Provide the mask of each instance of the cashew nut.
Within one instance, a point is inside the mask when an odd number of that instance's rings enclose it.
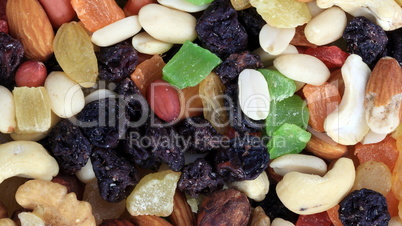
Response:
[[[290,172],[295,171],[308,174],[313,174],[323,176],[327,171],[327,166],[323,159],[311,155],[297,154],[287,154],[274,159],[270,164],[270,167],[278,174],[282,176]]]
[[[253,180],[249,180],[237,181],[230,184],[229,187],[235,188],[236,189],[244,193],[250,198],[258,202],[264,200],[265,197],[269,190],[269,186],[270,184],[266,173],[264,170],[257,178]]]
[[[288,209],[298,214],[312,214],[322,212],[327,210],[339,203],[352,187],[355,179],[355,169],[353,161],[348,158],[342,157],[336,161],[332,169],[328,171],[326,175],[322,177],[315,175],[293,172],[287,173],[277,185],[276,190],[279,198]]]
[[[29,178],[34,178],[46,180],[51,180],[54,176],[58,174],[59,167],[55,159],[50,155],[48,153],[44,147],[38,143],[31,141],[13,141],[0,145],[0,184],[6,179],[15,176],[19,176]]]
[[[15,113],[15,109],[14,98],[11,92],[5,87],[0,85],[0,97],[1,95],[0,104],[1,108],[0,109],[0,113],[1,117],[0,118],[0,132],[3,133],[11,133],[15,130],[16,126]]]
[[[393,0],[366,0],[362,1],[340,0],[317,0],[317,5],[321,8],[329,8],[335,5],[338,6],[348,13],[355,17],[360,16],[364,16],[370,19],[376,20],[374,21],[385,30],[394,30],[402,27],[402,8]]]
[[[366,121],[365,116],[364,102],[365,96],[365,90],[371,71],[367,65],[363,62],[361,57],[355,54],[351,54],[347,59],[341,69],[341,70],[345,85],[345,89],[343,97],[340,104],[336,110],[327,116],[324,123],[324,128],[328,135],[335,141],[340,144],[347,145],[353,145],[361,141],[369,131],[369,127]]]

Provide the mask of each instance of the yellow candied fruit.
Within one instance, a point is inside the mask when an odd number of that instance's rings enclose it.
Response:
[[[50,101],[47,91],[44,87],[17,87],[13,89],[14,103],[15,101],[16,120],[17,124],[16,133],[29,133],[44,132],[48,130],[51,126],[51,113],[52,115]]]
[[[306,3],[301,2],[294,0],[250,0],[251,5],[255,7],[257,11],[270,26],[280,28],[294,28],[300,25],[303,25],[311,20],[311,16],[310,12]]]
[[[356,170],[356,178],[352,190],[359,190],[363,188],[370,189],[378,192],[386,196],[391,188],[391,173],[387,165],[381,162],[373,161],[368,161],[359,165]]]
[[[174,196],[178,181],[180,177],[181,173],[170,170],[165,170],[160,172],[149,174],[143,177],[131,193],[126,200],[126,207],[128,211],[132,216],[145,215],[152,215],[165,217],[170,215],[173,210]]]

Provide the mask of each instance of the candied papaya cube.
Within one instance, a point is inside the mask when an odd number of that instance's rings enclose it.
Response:
[[[274,132],[272,137],[268,144],[268,149],[271,159],[279,157],[286,154],[296,154],[301,152],[306,146],[311,137],[310,133],[296,125],[287,123],[285,123]]]
[[[221,63],[221,59],[217,56],[208,50],[201,47],[200,46],[189,41],[186,41],[179,50],[168,63],[164,66],[162,71],[163,75],[163,79],[173,85],[180,89],[195,86],[205,79],[216,66]]]
[[[13,89],[13,94],[15,103],[15,107],[17,127],[16,132],[19,133],[28,133],[43,132],[48,131],[51,125],[51,110],[50,99],[48,95],[47,90],[43,87],[17,87]]]
[[[294,81],[288,78],[278,71],[276,70],[262,69],[257,70],[264,76],[267,81],[269,89],[270,96],[272,100],[276,101],[280,101],[292,96],[293,96],[296,90],[296,85]]]

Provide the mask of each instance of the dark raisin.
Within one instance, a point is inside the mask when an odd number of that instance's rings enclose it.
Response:
[[[98,185],[101,197],[105,200],[111,202],[118,202],[126,198],[131,191],[133,187],[138,183],[139,179],[136,171],[133,164],[131,162],[120,156],[112,149],[94,148],[93,152],[91,156],[91,160],[94,172],[96,177],[98,181]]]
[[[372,190],[368,189],[361,189],[353,191],[346,196],[340,203],[339,213],[339,217],[341,221],[344,225],[382,225],[387,226],[390,219],[390,215],[387,208],[387,203],[385,198],[382,194]]]
[[[79,171],[87,162],[91,154],[92,146],[88,139],[83,135],[79,127],[70,122],[71,121],[67,119],[63,119],[53,128],[46,139],[48,145],[45,145],[58,162],[61,170],[69,174],[73,174]]]
[[[136,226],[133,223],[127,220],[123,219],[104,219],[101,224],[98,225],[101,226]]]
[[[180,136],[179,142],[185,151],[193,153],[202,152],[206,152],[218,149],[220,145],[219,144],[221,140],[222,136],[213,128],[209,121],[208,121],[202,117],[197,116],[195,117],[189,117],[183,120],[175,127]]]
[[[347,44],[347,50],[351,53],[361,56],[363,60],[366,64],[370,66],[374,66],[376,62],[386,49],[386,47],[388,40],[387,36],[384,30],[379,26],[375,24],[368,19],[364,17],[354,17],[347,25],[344,31],[343,36]]]
[[[185,192],[193,197],[197,197],[200,195],[208,195],[217,190],[221,189],[225,183],[223,179],[220,175],[213,171],[212,167],[206,160],[202,158],[198,158],[197,160],[190,164],[184,167],[180,179],[178,183],[178,187],[180,190]]]
[[[226,84],[224,103],[225,108],[228,110],[229,120],[230,120],[230,124],[238,133],[243,134],[250,132],[261,132],[265,124],[264,120],[254,120],[246,116],[242,111],[239,104],[238,99],[238,85],[237,81],[235,82],[231,82]]]
[[[127,42],[123,42],[107,47],[101,47],[99,52],[97,52],[97,56],[99,71],[99,78],[103,80],[110,81],[118,81],[125,78],[129,77],[130,75],[135,69],[138,63],[138,55],[136,51],[132,45]]]
[[[152,115],[150,124],[146,131],[145,136],[149,141],[149,146],[153,154],[162,162],[168,165],[171,170],[176,171],[180,171],[184,166],[184,152],[177,142],[179,136],[173,127],[168,125],[164,124],[162,120],[158,118],[154,115]]]
[[[240,52],[247,48],[248,38],[246,30],[239,22],[237,16],[237,11],[232,6],[229,0],[214,0],[204,12],[202,16],[197,21],[196,26],[196,30],[201,41],[204,47],[221,57],[225,57],[231,54],[231,53]]]
[[[260,202],[253,202],[252,205],[254,207],[261,206],[266,214],[270,219],[281,218],[285,220],[289,221],[295,224],[297,220],[299,215],[291,211],[286,207],[284,205],[279,198],[276,192],[276,184],[274,183],[270,183],[270,186],[269,191],[264,200]]]
[[[400,28],[398,29],[393,31],[389,31],[387,34],[389,41],[387,47],[388,55],[396,59],[402,67],[402,28]]]
[[[247,135],[240,137],[236,137],[230,140],[227,144],[228,148],[222,148],[217,151],[214,162],[216,170],[225,180],[230,182],[234,181],[245,180],[251,180],[256,178],[267,168],[269,160],[269,155],[266,146],[261,138],[255,136]]]
[[[105,98],[88,103],[79,114],[77,114],[78,125],[80,126],[83,133],[90,141],[94,146],[106,148],[116,148],[119,142],[119,138],[124,136],[127,128],[128,120],[125,111],[119,109],[118,100],[111,98]]]
[[[24,48],[22,44],[19,40],[12,38],[10,35],[0,31],[0,84],[10,89],[14,86],[15,81],[14,80],[15,76],[15,72],[23,57],[24,53]]]
[[[237,79],[239,75],[243,70],[247,68],[254,69],[263,68],[263,65],[259,56],[251,53],[248,51],[243,51],[245,52],[238,53],[234,53],[232,54],[227,58],[217,67],[215,71],[222,81],[225,84],[232,81],[237,81]]]
[[[253,50],[259,47],[259,35],[260,31],[262,28],[266,23],[266,22],[257,11],[255,7],[251,7],[246,9],[238,11],[238,17],[239,21],[243,26],[246,30],[248,34],[248,43],[249,49]]]

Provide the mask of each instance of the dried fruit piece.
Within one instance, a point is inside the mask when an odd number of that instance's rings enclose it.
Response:
[[[339,47],[335,46],[321,46],[319,47],[306,49],[304,53],[310,55],[314,56],[321,60],[329,69],[340,68],[344,63],[349,55],[349,54],[341,50]]]
[[[173,57],[163,68],[163,79],[173,85],[181,89],[191,86],[195,86],[205,78],[221,61],[218,57],[209,51],[187,40]]]
[[[264,1],[260,0],[251,0],[250,2],[252,6],[256,7],[258,12],[270,26],[280,28],[294,28],[300,25],[303,25],[311,20],[311,15],[306,3],[304,3],[292,0],[268,0]]]
[[[90,1],[82,0],[72,0],[71,3],[77,15],[80,20],[89,31],[93,32],[103,27],[126,17],[123,11],[117,4],[114,0],[94,0]]]
[[[11,34],[22,42],[25,50],[24,55],[29,59],[43,61],[47,60],[53,52],[53,48],[52,44],[54,37],[54,32],[51,24],[44,10],[38,1],[39,0],[9,0],[6,7],[8,23]]]
[[[14,86],[15,72],[21,61],[23,57],[24,53],[24,47],[22,43],[17,39],[12,38],[10,35],[2,32],[0,32],[0,64],[2,65],[0,68],[0,84],[10,89]]]
[[[331,226],[332,224],[327,212],[325,211],[323,212],[314,214],[306,215],[300,215],[295,225],[296,226],[307,226],[314,225],[327,226]]]
[[[155,80],[160,79],[161,79],[163,75],[162,73],[162,69],[165,65],[165,63],[160,55],[155,55],[151,58],[146,60],[137,65],[137,66],[134,71],[130,76],[136,85],[140,90],[142,95],[146,96],[148,86],[151,85],[149,84]]]
[[[98,76],[98,68],[97,59],[95,55],[94,48],[89,36],[84,29],[79,23],[73,21],[73,22],[63,24],[57,31],[53,44],[55,56],[63,71],[75,81],[86,88],[93,86]]]
[[[180,177],[181,172],[174,172],[171,170],[165,170],[163,171],[149,174],[143,177],[131,193],[127,198],[126,202],[126,206],[128,211],[132,216],[145,215],[168,216],[172,213],[173,209],[173,204],[174,196],[177,184]]]
[[[281,101],[289,97],[293,96],[296,90],[296,86],[294,81],[288,78],[282,74],[278,71],[274,70],[262,69],[257,70],[262,73],[267,81],[270,95],[270,98],[274,101]]]
[[[340,207],[341,206],[337,205],[331,208],[332,209],[327,210],[328,215],[331,221],[334,226],[343,226],[343,225],[339,218],[339,212],[338,212]]]
[[[372,161],[368,161],[359,165],[356,170],[356,176],[354,184],[351,190],[359,190],[363,188],[369,189],[380,193],[385,196],[387,195],[391,188],[391,173],[389,169],[385,164],[381,162]]]

